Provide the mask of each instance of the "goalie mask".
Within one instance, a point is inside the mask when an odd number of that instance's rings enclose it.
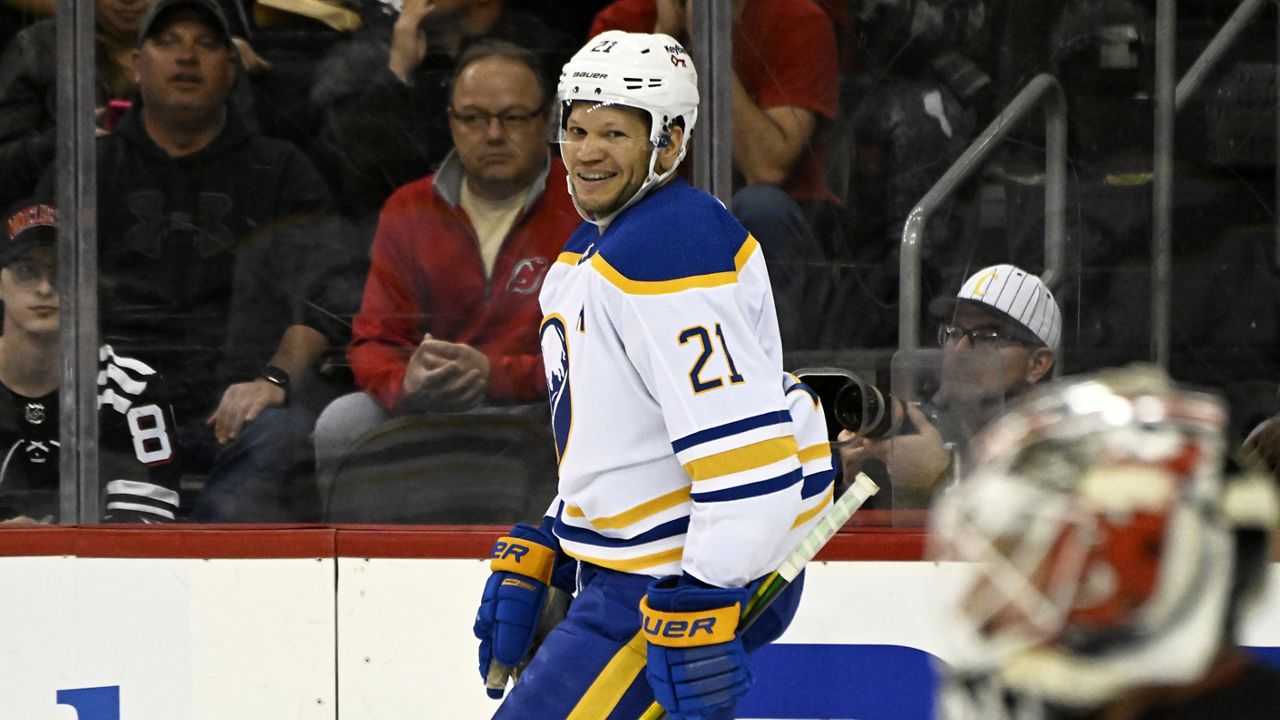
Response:
[[[617,105],[641,110],[649,116],[649,143],[651,147],[646,178],[634,195],[623,205],[607,217],[595,217],[585,211],[574,196],[575,207],[584,219],[598,225],[605,224],[674,174],[685,154],[696,121],[699,98],[697,75],[692,60],[679,42],[667,35],[608,31],[595,36],[567,62],[562,71],[557,90],[558,110],[556,143],[565,143],[565,126],[573,103],[584,102],[599,106]],[[683,128],[681,145],[672,166],[660,175],[656,171],[658,152],[672,141],[671,129],[678,124]],[[569,179],[570,195],[574,194],[572,178]]]
[[[1135,366],[1053,384],[1031,395],[985,429],[974,441],[971,471],[950,494],[940,499],[931,516],[930,555],[935,559],[967,561],[974,572],[962,582],[948,618],[949,666],[939,699],[939,718],[973,719],[1069,717],[1097,709],[1134,687],[1186,684],[1201,678],[1228,637],[1228,618],[1235,599],[1235,534],[1240,528],[1274,523],[1275,491],[1268,478],[1231,479],[1224,475],[1227,408],[1218,397],[1177,387],[1155,368]],[[1228,485],[1253,499],[1234,503]]]

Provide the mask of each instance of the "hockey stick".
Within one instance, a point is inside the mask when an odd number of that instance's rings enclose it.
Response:
[[[745,632],[763,613],[786,587],[794,580],[817,553],[836,533],[865,501],[878,492],[880,487],[866,475],[859,471],[854,482],[832,505],[809,533],[784,560],[777,570],[769,574],[753,594],[743,611],[737,630],[738,634]],[[667,717],[665,709],[655,700],[638,720],[661,720]]]
[[[491,659],[485,682],[486,692],[495,699],[501,698],[509,682],[513,683],[517,682],[521,673],[531,660],[536,650],[551,631],[566,615],[571,600],[570,595],[554,586],[549,586],[544,610],[541,614],[531,650],[517,666],[508,666],[495,659]]]

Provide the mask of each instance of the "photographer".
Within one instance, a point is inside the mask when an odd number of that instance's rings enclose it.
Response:
[[[925,403],[908,403],[890,410],[900,414],[900,432],[866,433],[846,429],[839,434],[837,443],[845,478],[854,478],[868,460],[882,461],[890,473],[895,509],[927,507],[936,488],[955,472],[954,463],[969,439],[1010,400],[1051,375],[1061,331],[1061,312],[1051,292],[1038,277],[1009,264],[986,267],[968,278],[953,301],[950,319],[939,327],[938,340],[942,350],[941,377],[937,392]]]

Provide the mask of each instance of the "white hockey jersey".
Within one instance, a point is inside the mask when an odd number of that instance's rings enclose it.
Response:
[[[782,371],[778,327],[767,272],[758,243],[715,198],[676,178],[616,218],[603,235],[591,223],[579,227],[546,277],[540,299],[544,315],[541,340],[560,466],[559,494],[548,513],[556,516],[555,531],[566,553],[599,566],[658,577],[685,572],[716,586],[742,586],[774,569],[831,500],[833,471],[823,415],[815,397]]]

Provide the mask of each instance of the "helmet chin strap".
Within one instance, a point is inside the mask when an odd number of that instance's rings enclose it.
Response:
[[[610,224],[613,219],[644,197],[649,191],[665,182],[674,175],[682,160],[686,149],[682,147],[671,167],[660,175],[655,172],[659,153],[669,141],[670,135],[664,132],[662,138],[666,142],[660,142],[656,144],[651,152],[648,164],[646,179],[633,195],[615,211],[606,216],[597,218],[586,211],[579,203],[573,190],[572,176],[568,178],[568,187],[574,206],[578,213],[585,221],[597,225],[602,231]]]

